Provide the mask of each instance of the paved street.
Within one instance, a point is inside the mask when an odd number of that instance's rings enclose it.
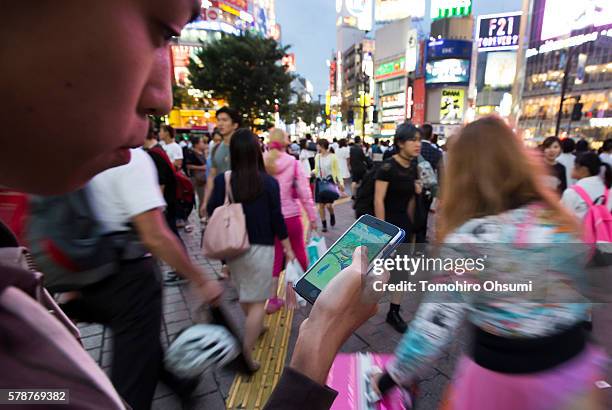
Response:
[[[419,398],[417,409],[427,410],[436,409],[443,394],[444,390],[452,375],[456,359],[467,343],[467,335],[461,332],[447,351],[423,377],[420,386],[421,394]],[[384,320],[389,305],[385,303],[380,306],[379,313],[356,332],[342,348],[342,352],[370,351],[377,352],[392,352],[401,337]],[[180,330],[192,324],[190,310],[192,300],[186,287],[166,287],[164,294],[164,320],[162,334],[162,342],[166,346]],[[222,370],[204,377],[197,391],[198,401],[197,408],[209,410],[224,409],[231,385],[234,379],[234,374]],[[94,359],[98,361],[105,370],[109,369],[111,357],[111,343],[112,337],[109,330],[99,325],[80,325],[85,346]],[[594,314],[595,332],[597,339],[604,343],[608,352],[612,354],[612,313],[607,305],[597,307]],[[214,274],[219,272],[221,264],[206,260],[199,252],[200,235],[197,229],[190,234],[182,234],[191,255],[205,270]],[[325,235],[329,247],[354,220],[350,202],[336,206],[337,226]],[[168,389],[161,385],[157,389],[154,409],[172,410],[181,408],[178,400]],[[295,311],[290,339],[288,357],[290,357],[297,336],[299,325],[308,314],[309,307]],[[236,302],[236,295],[231,286],[227,286],[225,298],[240,324],[243,318]],[[402,314],[406,320],[410,320],[418,305],[418,300],[404,300],[402,307]],[[611,373],[607,380],[612,380]]]

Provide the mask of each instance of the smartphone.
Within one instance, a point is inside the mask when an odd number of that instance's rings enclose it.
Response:
[[[296,292],[313,305],[318,296],[328,283],[342,270],[351,264],[353,252],[358,246],[367,245],[368,249],[368,261],[370,265],[375,258],[388,256],[399,243],[404,239],[405,233],[402,229],[369,215],[363,215],[310,267],[294,286]]]

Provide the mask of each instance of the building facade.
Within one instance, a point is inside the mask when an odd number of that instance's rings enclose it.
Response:
[[[526,131],[526,137],[537,142],[548,135],[554,135],[557,130],[558,113],[561,106],[561,118],[558,136],[585,137],[597,142],[610,137],[612,132],[612,4],[608,1],[575,2],[571,8],[563,7],[562,0],[534,0],[534,6],[522,105],[522,115],[518,125]],[[561,105],[561,94],[565,95]]]

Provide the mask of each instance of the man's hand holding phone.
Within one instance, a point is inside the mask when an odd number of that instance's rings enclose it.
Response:
[[[329,370],[338,351],[343,344],[353,332],[371,317],[375,315],[378,309],[378,301],[384,292],[374,293],[371,284],[374,280],[388,281],[388,272],[381,276],[367,275],[368,267],[368,251],[366,247],[360,246],[354,251],[351,265],[346,268],[333,278],[318,297],[308,318],[301,324],[298,338],[290,366],[296,370],[322,385],[325,384]]]

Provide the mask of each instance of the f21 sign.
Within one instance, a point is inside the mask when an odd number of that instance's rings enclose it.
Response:
[[[506,13],[478,16],[477,43],[479,52],[509,50],[516,50],[519,46],[519,36],[520,30],[521,12]]]

